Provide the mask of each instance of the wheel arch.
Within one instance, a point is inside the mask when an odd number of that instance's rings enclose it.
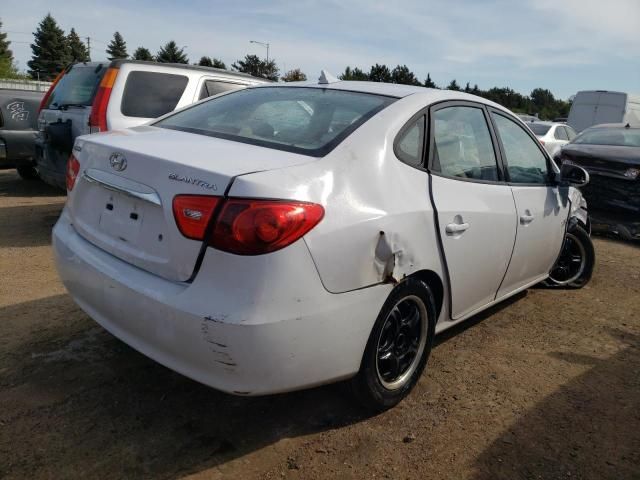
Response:
[[[439,318],[442,310],[444,299],[444,285],[442,280],[436,272],[427,269],[423,269],[413,273],[405,278],[416,278],[423,281],[431,288],[434,298],[436,310],[436,323]]]

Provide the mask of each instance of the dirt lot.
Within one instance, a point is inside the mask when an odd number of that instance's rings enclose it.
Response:
[[[0,478],[305,478],[412,478],[543,479],[572,478],[611,479],[640,479],[640,247],[596,238],[597,267],[591,285],[580,291],[533,290],[439,338],[425,374],[410,397],[395,409],[374,417],[364,416],[339,385],[266,398],[238,398],[222,394],[187,379],[143,357],[101,329],[73,304],[54,272],[49,233],[66,198],[39,182],[22,182],[12,170],[0,173]]]

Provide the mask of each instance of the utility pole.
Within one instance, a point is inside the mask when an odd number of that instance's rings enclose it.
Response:
[[[91,59],[91,48],[90,37],[88,36],[86,37],[87,43],[87,49],[89,60]]]

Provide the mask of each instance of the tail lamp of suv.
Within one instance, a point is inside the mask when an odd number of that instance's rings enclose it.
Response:
[[[74,187],[80,169],[80,165],[78,161],[72,153],[69,158],[67,163],[66,176],[66,187],[68,192],[72,191]]]
[[[118,72],[118,68],[109,67],[105,73],[101,81],[93,102],[89,122],[90,129],[91,133],[94,133],[107,130],[107,109],[110,97]]]
[[[204,240],[207,229],[213,215],[215,215],[212,232],[209,239],[209,245],[220,250],[240,255],[259,255],[279,250],[289,245],[302,237],[321,221],[324,215],[324,207],[315,203],[279,200],[244,199],[232,198],[224,199],[220,197],[187,195],[179,195],[174,198],[173,209],[178,228],[185,237],[197,240]]]
[[[57,84],[65,73],[66,71],[64,70],[58,74],[47,91],[43,97],[41,101],[38,110],[38,114],[47,105],[50,97]]]

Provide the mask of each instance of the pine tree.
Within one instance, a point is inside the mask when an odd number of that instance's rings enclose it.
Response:
[[[7,38],[7,34],[1,31],[0,32],[0,59],[7,59],[11,64],[13,61],[13,53],[10,49],[10,42]],[[0,19],[0,31],[2,28],[2,22]]]
[[[214,57],[202,56],[197,65],[217,68],[223,69],[226,69],[226,64],[221,60]]]
[[[188,63],[188,58],[183,49],[178,47],[175,41],[171,40],[162,47],[161,47],[156,56],[156,61],[164,63],[181,63],[185,64]]]
[[[367,74],[357,67],[354,67],[352,70],[348,65],[344,71],[339,77],[340,80],[355,81],[367,81],[369,78],[368,74]]]
[[[431,78],[429,72],[424,83],[424,86],[428,88],[437,88],[436,84],[433,82]]]
[[[144,47],[138,47],[134,52],[132,56],[133,59],[136,60],[150,61],[154,61],[154,58],[149,49],[148,49]]]
[[[467,82],[465,88],[464,87],[464,92],[469,93],[472,91],[472,90],[470,86],[470,82]]]
[[[73,27],[67,37],[67,40],[71,62],[86,62],[90,61],[89,55],[86,47],[76,32]]]
[[[112,41],[108,45],[106,51],[109,60],[120,59],[124,59],[128,58],[128,55],[126,47],[126,43],[120,33],[117,30],[114,34]]]
[[[454,78],[446,88],[448,90],[460,91],[460,87],[455,79]]]
[[[406,65],[401,66],[397,65],[391,73],[391,78],[393,83],[411,85],[420,85],[420,83],[416,78],[414,73],[410,71]]]
[[[63,70],[70,60],[68,44],[64,32],[58,25],[49,12],[39,24],[38,28],[34,34],[34,43],[30,44],[33,53],[32,58],[28,63],[29,69],[29,73],[32,78],[39,78],[42,80],[53,80],[59,72]]]
[[[268,61],[262,60],[256,55],[246,55],[244,59],[236,61],[232,64],[232,68],[238,71],[252,75],[252,76],[265,78],[276,81],[278,80],[279,70],[276,65],[276,63],[274,59]]]
[[[375,64],[375,65],[371,67],[369,74],[369,81],[390,83],[392,80],[391,73],[388,67],[384,65]]]

